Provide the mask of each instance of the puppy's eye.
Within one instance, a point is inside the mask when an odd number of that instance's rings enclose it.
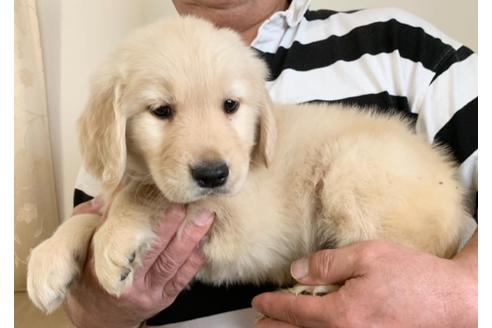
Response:
[[[155,116],[160,119],[168,119],[172,117],[174,111],[173,110],[171,106],[167,105],[162,105],[164,106],[160,106],[154,109],[150,109],[150,112]]]
[[[231,114],[235,113],[238,109],[240,104],[239,103],[238,101],[230,99],[226,99],[223,104],[223,108],[226,114]]]

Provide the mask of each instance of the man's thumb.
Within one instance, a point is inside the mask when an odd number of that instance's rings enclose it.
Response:
[[[354,248],[349,246],[344,248],[336,249],[328,249],[319,251],[306,258],[299,259],[291,264],[291,275],[300,283],[310,285],[323,285],[341,283],[357,275],[359,275],[356,260],[357,253]]]

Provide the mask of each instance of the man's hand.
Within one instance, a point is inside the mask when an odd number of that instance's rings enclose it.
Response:
[[[117,299],[104,291],[98,283],[94,270],[94,261],[91,251],[79,282],[74,285],[67,299],[66,308],[71,319],[77,327],[137,327],[143,321],[172,304],[176,297],[189,282],[204,262],[204,258],[199,243],[212,224],[213,216],[211,212],[204,210],[183,227],[179,237],[175,235],[183,223],[186,214],[184,206],[178,205],[169,208],[162,216],[160,224],[155,232],[157,237],[155,243],[144,257],[143,266],[136,270],[132,287],[127,290]],[[75,209],[75,213],[99,213],[101,206],[96,200],[91,203],[87,202]]]
[[[364,327],[368,326],[385,327],[471,327],[477,326],[477,291],[476,232],[465,248],[454,260],[447,260],[382,241],[361,242],[344,248],[319,251],[308,258],[294,262],[291,269],[293,275],[299,283],[306,285],[318,285],[340,283],[345,283],[339,290],[322,297],[301,295],[297,296],[284,292],[265,293],[254,298],[252,306],[267,317],[257,322],[257,327]]]

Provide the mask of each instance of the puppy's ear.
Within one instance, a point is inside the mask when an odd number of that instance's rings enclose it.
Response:
[[[120,107],[120,102],[122,87],[119,78],[101,75],[104,77],[93,81],[91,93],[85,110],[79,120],[79,139],[82,155],[86,169],[94,176],[100,180],[106,190],[114,190],[122,180],[126,166],[126,146],[125,133],[126,117]]]
[[[258,143],[257,150],[257,155],[260,160],[262,160],[267,167],[269,166],[273,158],[274,154],[277,137],[277,132],[276,121],[273,112],[273,105],[270,99],[266,90],[265,89],[260,106],[259,129]]]

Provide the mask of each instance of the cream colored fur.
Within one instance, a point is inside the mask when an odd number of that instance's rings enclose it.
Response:
[[[465,214],[462,196],[463,192],[456,178],[456,168],[444,150],[431,146],[412,132],[406,121],[399,116],[337,105],[272,105],[264,86],[267,68],[233,31],[216,28],[201,19],[179,18],[147,26],[129,37],[104,66],[95,81],[87,108],[80,120],[81,149],[87,169],[103,182],[105,196],[110,197],[118,186],[124,189],[116,195],[105,222],[95,234],[93,240],[96,274],[102,286],[111,294],[120,295],[132,282],[133,270],[152,238],[158,215],[171,202],[188,203],[188,216],[205,206],[217,214],[204,249],[208,261],[196,278],[209,283],[220,284],[269,281],[283,285],[293,283],[288,270],[291,262],[321,248],[338,247],[362,240],[385,239],[444,257],[450,257],[456,252]],[[95,226],[93,215],[69,219],[46,241],[33,251],[29,264],[28,291],[35,304],[47,312],[54,310],[62,301],[70,283],[78,273]],[[206,160],[223,160],[229,165],[230,175],[225,185],[213,190],[200,188],[190,176],[190,167]],[[161,120],[149,111],[165,104],[171,104],[175,112],[171,119]],[[240,101],[239,110],[233,114],[224,114],[222,103],[228,98]]]

